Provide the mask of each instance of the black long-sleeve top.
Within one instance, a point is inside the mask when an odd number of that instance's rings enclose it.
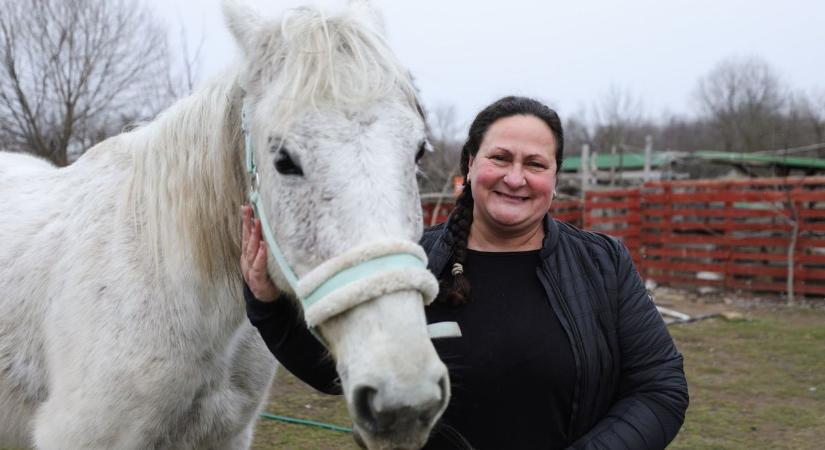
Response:
[[[296,301],[283,294],[273,302],[262,302],[256,299],[246,284],[244,290],[247,314],[252,325],[258,329],[267,346],[282,366],[317,390],[329,394],[342,394],[341,389],[334,363],[325,348],[308,330]]]

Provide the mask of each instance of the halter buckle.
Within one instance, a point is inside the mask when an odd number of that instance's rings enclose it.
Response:
[[[260,183],[260,177],[258,172],[257,169],[255,170],[250,175],[250,184],[251,192],[257,192],[259,191]]]

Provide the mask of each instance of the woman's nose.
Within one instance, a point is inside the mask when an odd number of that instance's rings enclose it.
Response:
[[[514,188],[518,188],[523,186],[526,184],[526,180],[524,174],[520,165],[516,164],[512,165],[505,175],[504,180],[505,184],[509,187]]]

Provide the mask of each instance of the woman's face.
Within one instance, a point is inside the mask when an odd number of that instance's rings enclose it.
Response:
[[[507,235],[530,230],[541,223],[552,202],[556,176],[556,143],[551,130],[543,121],[531,115],[516,115],[497,120],[488,128],[475,157],[470,156],[468,178],[470,182],[474,201],[474,225],[483,226],[493,233]]]

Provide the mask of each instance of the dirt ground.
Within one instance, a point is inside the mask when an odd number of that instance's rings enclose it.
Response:
[[[735,319],[738,314],[747,314],[748,311],[785,307],[785,300],[781,297],[773,295],[765,295],[761,296],[750,293],[727,292],[712,288],[690,289],[683,289],[659,286],[648,289],[652,299],[657,306],[675,310],[682,313],[687,314],[694,318],[716,314],[723,314]],[[825,309],[825,299],[801,299],[796,303],[814,307],[818,305]]]

